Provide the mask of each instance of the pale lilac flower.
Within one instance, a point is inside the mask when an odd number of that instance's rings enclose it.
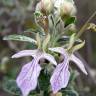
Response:
[[[23,96],[28,96],[28,95],[30,92],[31,91],[35,89],[37,85],[38,79],[41,69],[41,68],[39,63],[40,59],[44,58],[42,59],[47,59],[49,61],[53,64],[56,65],[57,64],[53,56],[49,54],[43,52],[39,50],[24,50],[22,51],[21,51],[12,56],[12,58],[17,58],[25,56],[32,56],[33,57],[32,61],[25,65],[23,67],[18,77],[17,78],[16,82],[19,88],[21,89]]]
[[[53,93],[57,93],[60,89],[67,87],[69,81],[70,75],[69,68],[68,70],[69,66],[69,61],[73,61],[80,69],[81,71],[87,75],[87,73],[84,66],[82,61],[73,54],[71,55],[68,54],[65,49],[61,47],[56,47],[58,48],[49,48],[49,50],[60,53],[63,57],[64,58],[63,62],[57,65],[56,69],[55,69],[51,78],[50,81],[52,88]]]

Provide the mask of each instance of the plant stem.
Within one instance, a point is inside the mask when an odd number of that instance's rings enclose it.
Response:
[[[77,39],[81,36],[88,26],[88,24],[93,18],[96,14],[96,10],[86,22],[80,30],[77,35],[76,38]]]

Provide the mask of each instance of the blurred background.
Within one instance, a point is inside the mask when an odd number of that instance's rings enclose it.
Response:
[[[11,56],[15,53],[21,50],[31,48],[32,46],[31,44],[23,43],[24,42],[9,41],[5,41],[4,42],[3,37],[8,35],[11,34],[23,34],[24,30],[25,30],[32,27],[35,28],[33,15],[36,4],[39,0],[0,0],[0,96],[15,96],[14,94],[12,95],[9,94],[6,89],[3,88],[3,84],[6,83],[6,80],[12,79],[16,80],[15,79],[19,72],[22,65],[26,63],[31,58],[21,58],[17,60],[18,59],[11,59]],[[81,96],[96,96],[96,32],[88,31],[86,31],[81,38],[86,40],[86,44],[84,48],[81,50],[80,51],[80,57],[84,62],[89,75],[87,76],[86,76],[81,73],[80,74],[76,80],[77,85],[78,87],[78,91],[80,95]],[[93,13],[96,9],[96,0],[75,0],[78,12],[77,13],[77,20],[76,25],[77,23],[77,29],[79,30]],[[91,22],[95,23],[96,25],[96,17],[94,17]],[[25,34],[28,35],[32,35],[29,33]],[[82,55],[83,58],[81,58]]]

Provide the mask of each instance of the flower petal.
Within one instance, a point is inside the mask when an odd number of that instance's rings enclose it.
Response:
[[[64,48],[60,47],[55,47],[57,48],[49,48],[50,51],[56,52],[61,54],[65,56],[65,54],[67,54],[66,50]]]
[[[67,85],[70,77],[70,73],[68,69],[69,63],[68,65],[69,61],[67,58],[66,60],[65,60],[60,64],[58,64],[50,80],[50,81],[52,88],[53,93],[57,93],[61,88],[65,88]]]
[[[24,65],[19,75],[20,76],[18,76],[16,81],[19,88],[21,89],[23,96],[27,96],[28,95],[30,91],[35,89],[37,85],[37,80],[41,70],[41,66],[40,68],[39,64],[36,64],[34,59],[33,58],[32,62],[28,63],[29,64]]]
[[[33,56],[34,57],[37,51],[38,50],[25,50],[21,51],[13,55],[12,58],[19,58],[25,56]]]
[[[55,59],[52,55],[45,53],[42,55],[43,56],[41,57],[46,59],[55,65],[57,65],[57,63]]]
[[[87,72],[82,61],[74,55],[71,55],[70,61],[71,60],[72,61],[79,67],[81,71],[87,75]]]

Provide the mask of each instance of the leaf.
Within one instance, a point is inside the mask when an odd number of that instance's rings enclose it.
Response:
[[[74,52],[80,49],[85,45],[85,41],[83,41],[83,42],[77,45],[72,48],[72,52]]]
[[[79,96],[79,95],[76,89],[75,90],[73,86],[69,86],[65,89],[62,89],[61,91],[63,95],[64,96]]]
[[[31,28],[24,31],[26,33],[30,32],[31,33],[39,33],[41,35],[45,35],[44,31],[43,33],[42,30],[39,28],[35,28],[37,29]]]
[[[73,83],[78,75],[78,72],[73,70],[71,72],[70,81],[69,81],[71,85]]]
[[[24,31],[25,32],[32,32],[30,33],[36,32],[36,33],[40,30],[37,29],[31,28]]]
[[[48,89],[50,84],[49,80],[50,82],[50,78],[49,74],[48,74],[44,72],[46,70],[42,70],[39,77],[39,84],[40,90],[43,90],[48,92]]]
[[[37,17],[44,15],[39,11],[37,11],[33,14]]]
[[[66,96],[79,96],[79,94],[74,90],[65,90],[66,92]]]
[[[71,35],[69,42],[68,50],[71,49],[74,43],[75,39],[75,33]]]
[[[19,88],[18,88],[15,80],[10,80],[6,79],[8,80],[4,80],[3,87],[4,91],[5,91],[13,95],[17,96],[21,96],[21,93]]]
[[[54,19],[52,15],[50,18],[52,22],[53,26],[55,22],[54,23]]]
[[[79,95],[75,90],[71,90],[68,92],[68,96],[79,96]]]
[[[50,40],[50,34],[48,34],[46,38],[45,36],[45,39],[43,43],[43,48],[45,51]]]
[[[41,48],[41,39],[39,33],[38,34],[37,32],[36,37],[38,48]]]
[[[20,41],[24,41],[32,43],[37,43],[35,40],[29,37],[22,35],[8,35],[10,36],[6,36],[2,39],[5,40],[13,40]]]
[[[75,23],[76,19],[76,17],[69,17],[69,18],[65,20],[65,26],[68,26],[70,24]]]
[[[70,38],[70,36],[63,36],[59,39],[61,40],[68,41]],[[77,39],[76,42],[77,43],[81,43],[83,41],[81,39]]]

